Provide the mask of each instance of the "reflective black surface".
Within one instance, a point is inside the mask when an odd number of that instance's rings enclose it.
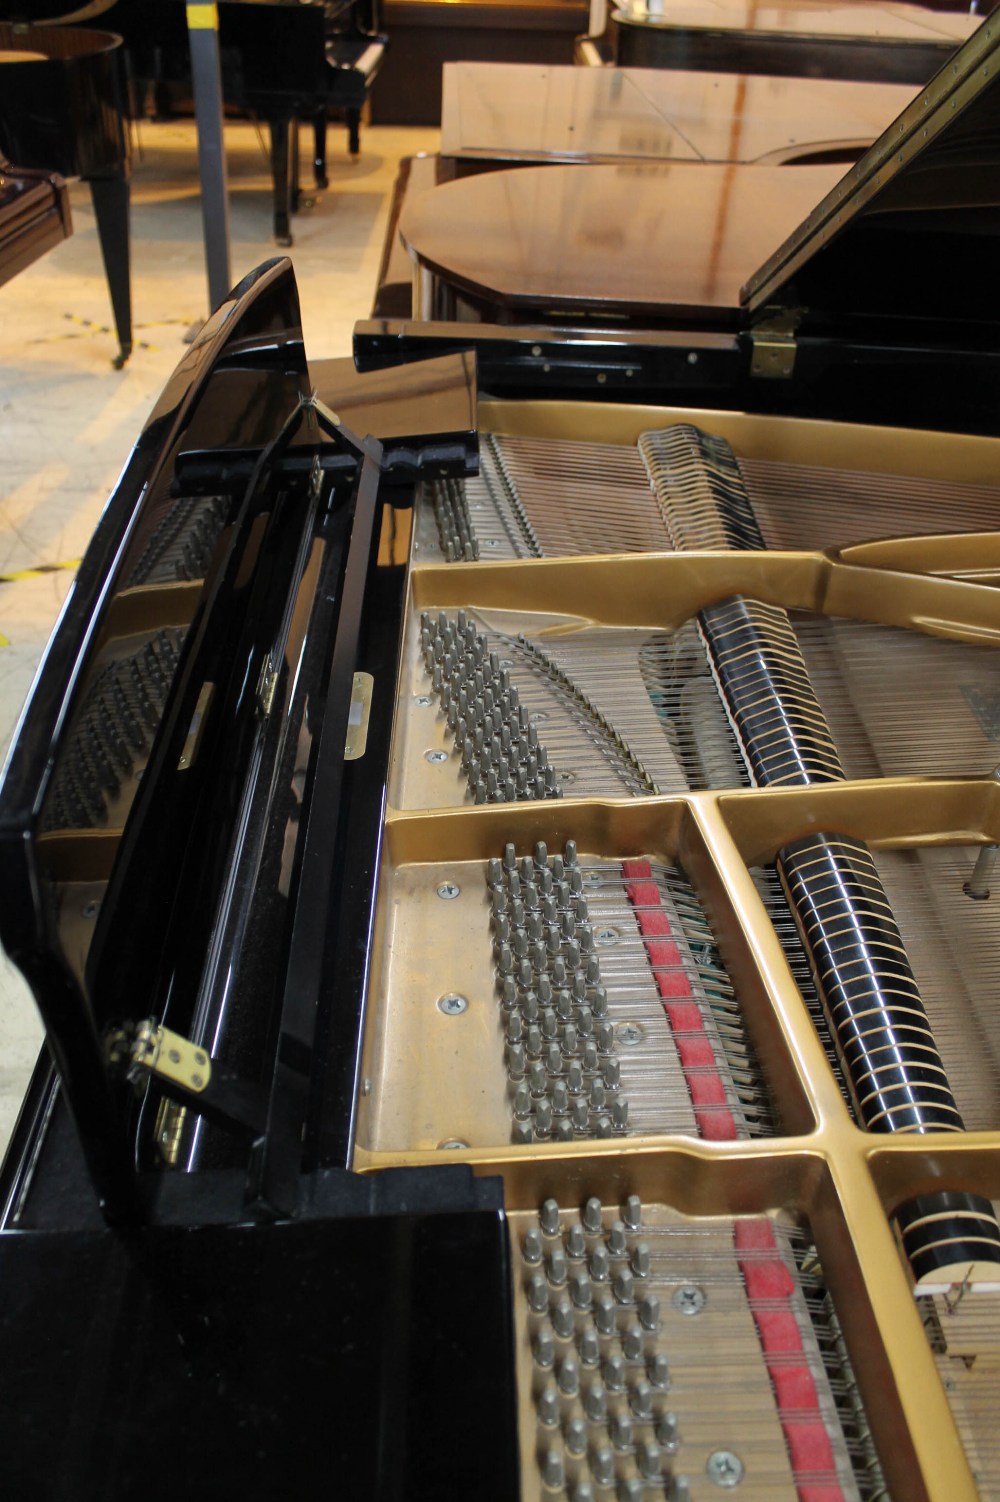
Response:
[[[87,178],[122,175],[128,157],[121,117],[119,36],[109,32],[63,27],[17,27],[0,22],[0,53],[23,55],[23,60],[0,62],[0,151],[20,164]]]
[[[0,1422],[5,1444],[0,1469],[6,1495],[42,1502],[148,1498],[361,1499],[453,1499],[468,1493],[489,1502],[514,1502],[520,1490],[512,1379],[513,1349],[506,1226],[500,1213],[469,1208],[465,1213],[392,1213],[300,1224],[142,1232],[8,1233],[0,1238],[0,1272],[6,1292],[0,1316]]]
[[[196,841],[204,857],[211,831],[199,811],[206,787],[193,752],[223,728],[210,706],[200,738],[190,739],[199,697],[215,671],[207,656],[243,631],[241,611],[213,620],[213,609],[225,595],[250,598],[253,572],[240,573],[240,562],[260,554],[261,524],[217,526],[205,577],[149,582],[148,565],[179,505],[172,492],[173,458],[181,444],[208,432],[218,440],[276,432],[307,388],[295,289],[287,263],[273,263],[249,277],[201,333],[161,396],[95,532],[11,751],[0,796],[0,928],[5,946],[31,982],[100,1193],[123,1209],[134,1193],[121,1127],[130,1096],[110,1087],[104,1064],[104,1033],[110,1022],[151,1010],[176,969],[182,972],[200,933],[185,921],[184,903],[204,896],[196,882],[187,892],[177,886],[181,859]],[[179,641],[176,671],[165,675],[158,646],[164,633]],[[89,790],[83,804],[66,794],[69,763]],[[112,744],[107,743],[101,704],[115,711]],[[224,849],[228,841],[222,808],[215,836]],[[169,938],[175,942],[165,974],[159,968]],[[144,743],[133,739],[139,717],[147,729]],[[61,821],[76,809],[80,822],[68,827]],[[218,776],[236,770],[224,757]],[[259,629],[274,631],[268,614]]]

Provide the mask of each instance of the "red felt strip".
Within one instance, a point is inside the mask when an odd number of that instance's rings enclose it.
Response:
[[[767,1363],[800,1502],[845,1502],[843,1491],[835,1477],[832,1445],[821,1417],[815,1381],[807,1363],[787,1359],[803,1352],[801,1333],[790,1301],[796,1285],[778,1250],[772,1225],[767,1219],[739,1220],[734,1225],[734,1244],[763,1353]],[[671,928],[648,862],[633,859],[622,864],[626,885],[680,1059],[700,1136],[707,1140],[734,1140],[736,1123],[725,1102],[725,1087],[688,978],[684,972],[680,948],[671,938]],[[797,1477],[803,1472],[812,1478],[799,1484]]]
[[[734,1228],[734,1245],[778,1407],[778,1412],[800,1502],[844,1502],[843,1490],[836,1478],[832,1445],[820,1412],[814,1376],[805,1361],[789,1359],[804,1353],[800,1328],[790,1301],[796,1284],[778,1249],[772,1224],[766,1219],[736,1221]],[[799,1474],[811,1477],[799,1483]]]

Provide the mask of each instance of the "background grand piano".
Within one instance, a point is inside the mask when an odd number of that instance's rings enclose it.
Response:
[[[122,114],[123,82],[119,37],[109,32],[59,25],[14,25],[0,21],[0,153],[23,166],[58,172],[65,178],[82,177],[90,187],[119,346],[116,365],[123,365],[132,350],[132,325],[129,238],[129,145]],[[17,15],[49,20],[63,0],[18,0]]]
[[[305,0],[225,0],[219,7],[219,40],[223,90],[226,103],[267,124],[270,138],[270,159],[274,190],[274,237],[280,245],[291,245],[291,218],[299,201],[299,121],[306,121],[314,132],[315,185],[326,188],[326,123],[330,110],[342,115],[348,129],[348,149],[353,158],[360,153],[360,116],[369,89],[380,69],[388,41],[379,31],[373,0],[340,0],[326,5]],[[185,8],[175,0],[118,0],[104,19],[124,37],[131,85],[131,108],[141,117],[150,93],[156,113],[164,115],[190,98],[191,75]]]

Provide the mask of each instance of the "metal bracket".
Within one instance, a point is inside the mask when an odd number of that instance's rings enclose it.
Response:
[[[789,379],[794,371],[797,348],[795,334],[802,317],[802,309],[790,309],[769,308],[760,322],[750,329],[749,334],[752,349],[751,360],[751,377],[769,379]]]
[[[278,672],[269,654],[262,665],[257,687],[257,702],[261,715],[265,720],[270,715],[273,705],[278,679]]]
[[[349,713],[345,757],[346,761],[353,761],[361,758],[365,753],[374,680],[371,674],[364,672],[355,672],[353,678],[352,697]]]
[[[211,1062],[207,1053],[184,1037],[169,1030],[150,1019],[137,1025],[131,1047],[128,1075],[135,1084],[149,1074],[180,1087],[186,1092],[201,1093],[207,1088],[211,1077]]]

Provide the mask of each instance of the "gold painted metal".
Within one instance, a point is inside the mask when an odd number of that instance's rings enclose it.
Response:
[[[207,1088],[211,1075],[211,1062],[205,1051],[177,1033],[156,1024],[155,1020],[151,1019],[139,1024],[132,1044],[130,1074],[138,1078],[149,1074],[180,1086],[185,1090],[200,1094]]]
[[[871,568],[883,568],[909,572],[945,575],[973,582],[995,584],[1000,577],[1000,532],[890,538],[852,545],[838,550],[837,557],[843,562]]]
[[[501,1175],[513,1234],[548,1195],[569,1207],[594,1194],[611,1206],[631,1194],[691,1216],[781,1213],[808,1225],[818,1248],[893,1498],[916,1502],[976,1502],[979,1493],[944,1390],[890,1216],[917,1194],[957,1188],[1000,1200],[1000,1131],[880,1137],[858,1129],[848,1111],[750,871],[798,836],[821,830],[856,836],[877,851],[965,845],[972,865],[977,849],[1000,840],[1000,785],[994,777],[901,777],[786,790],[699,792],[671,798],[575,799],[471,806],[455,759],[427,762],[426,753],[450,748],[419,663],[419,610],[463,608],[505,612],[531,630],[581,625],[674,627],[712,601],[740,592],[781,605],[901,626],[960,641],[1000,646],[1000,536],[891,539],[826,553],[667,554],[442,565],[411,555],[407,626],[398,689],[353,1163],[355,1170],[462,1161],[480,1175]],[[485,866],[511,840],[522,855],[543,839],[555,851],[570,837],[582,852],[616,859],[644,855],[680,864],[704,906],[780,1110],[781,1136],[714,1142],[679,1135],[514,1145],[491,949]],[[702,424],[728,439],[738,455],[989,484],[1000,470],[998,440],[929,433],[890,434],[882,429],[712,412]],[[636,407],[603,409],[571,403],[483,403],[481,423],[491,430],[631,443],[645,429],[700,415]],[[449,1013],[437,1004],[451,994],[468,1004]]]
[[[783,462],[994,485],[1000,464],[1000,438],[920,430],[907,431],[903,442],[898,430],[876,425],[771,416],[734,411],[626,404],[610,406],[568,401],[546,402],[483,400],[478,407],[482,430],[503,434],[634,445],[643,431],[686,422],[725,438],[738,458],[779,460]]]
[[[352,694],[344,760],[353,761],[361,758],[365,754],[374,681],[372,675],[364,672],[356,672],[353,676]]]

